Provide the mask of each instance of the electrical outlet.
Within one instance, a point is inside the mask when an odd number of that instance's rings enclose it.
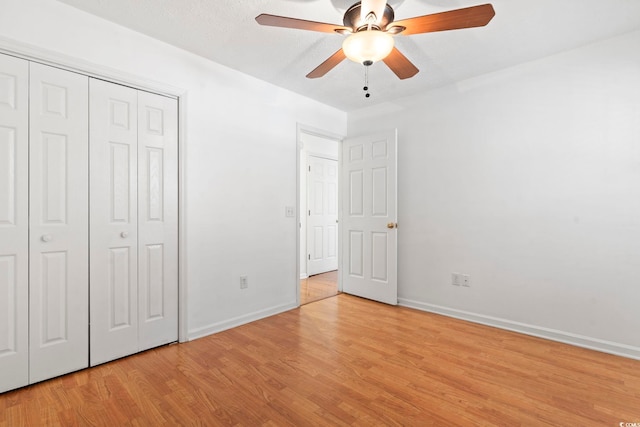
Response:
[[[465,287],[470,287],[470,276],[467,274],[463,274],[462,277],[461,285]]]
[[[240,289],[244,289],[248,288],[248,277],[245,275],[241,276],[240,277]]]
[[[295,217],[295,208],[292,206],[286,206],[285,209],[285,216],[288,217]]]
[[[461,280],[460,273],[452,273],[452,277],[451,284],[455,286],[460,286],[461,284]]]

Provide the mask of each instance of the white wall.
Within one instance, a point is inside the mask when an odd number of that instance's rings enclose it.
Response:
[[[640,358],[640,129],[640,31],[436,90],[429,93],[349,114],[348,135],[353,136],[391,128],[399,128],[399,297],[402,304],[452,315]],[[471,275],[471,288],[451,286],[452,271]],[[429,78],[427,69],[415,78]]]
[[[301,144],[300,157],[300,205],[299,209],[300,213],[300,278],[303,279],[308,277],[307,270],[307,211],[308,202],[307,198],[308,190],[307,170],[308,166],[308,156],[313,155],[338,160],[339,157],[340,143],[336,138],[302,132],[301,131],[299,139]]]
[[[188,330],[192,338],[296,306],[296,219],[285,217],[285,206],[296,206],[296,125],[300,123],[338,134],[346,134],[346,114],[337,110],[224,67],[52,0],[0,0],[0,37],[14,40],[184,89],[186,97],[184,130],[186,151],[186,189]],[[248,275],[249,289],[239,290],[239,275]]]

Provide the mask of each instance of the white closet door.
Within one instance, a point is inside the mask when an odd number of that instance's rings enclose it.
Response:
[[[88,77],[35,63],[31,63],[30,80],[30,382],[35,382],[83,368],[88,366],[88,109]]]
[[[138,91],[138,109],[139,127],[138,131],[139,203],[139,328],[140,351],[178,340],[178,333],[178,226],[177,125],[177,101],[166,97]]]
[[[28,384],[28,253],[28,71],[28,62],[8,56],[0,55],[0,374],[0,393]]]
[[[90,287],[91,333],[91,366],[138,352],[138,327],[137,192],[137,90],[98,80],[90,79],[90,165],[91,211],[90,215],[91,231],[91,283]]]

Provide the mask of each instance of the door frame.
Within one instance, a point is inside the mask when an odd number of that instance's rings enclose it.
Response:
[[[301,123],[297,123],[296,128],[296,140],[297,144],[296,155],[296,221],[295,225],[296,229],[295,275],[296,291],[296,306],[300,307],[300,254],[301,216],[303,213],[300,209],[301,199],[300,195],[301,185],[301,153],[304,146],[302,139],[303,134],[315,136],[330,140],[337,141],[339,146],[338,155],[338,171],[341,171],[342,161],[342,142],[346,136],[337,134],[321,129]],[[342,292],[342,244],[341,233],[338,233],[337,247],[338,253],[338,292]],[[338,217],[339,225],[342,221],[342,210],[341,206],[342,184],[340,179],[338,179]]]
[[[188,332],[187,293],[187,263],[186,250],[187,246],[186,231],[187,227],[186,220],[186,133],[185,128],[188,93],[186,89],[151,80],[144,76],[124,72],[102,65],[92,63],[79,58],[63,54],[0,36],[0,52],[8,55],[92,77],[109,81],[118,84],[169,97],[178,100],[178,250],[178,342],[189,342]]]

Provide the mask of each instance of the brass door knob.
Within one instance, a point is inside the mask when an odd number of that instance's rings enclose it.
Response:
[[[396,223],[391,222],[387,224],[387,228],[391,229],[396,228],[397,228],[397,223]]]

